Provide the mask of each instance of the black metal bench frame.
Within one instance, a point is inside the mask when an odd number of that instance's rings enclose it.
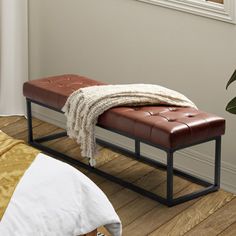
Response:
[[[26,98],[28,123],[28,143],[33,146],[47,153],[51,154],[55,157],[66,161],[71,164],[76,165],[95,173],[122,186],[130,189],[142,195],[166,205],[170,207],[196,198],[218,190],[220,186],[221,153],[221,136],[219,136],[207,139],[200,142],[194,143],[176,148],[169,148],[163,147],[129,135],[118,130],[108,129],[105,127],[100,127],[105,129],[122,135],[130,138],[135,141],[135,151],[133,152],[108,142],[99,139],[95,140],[100,144],[144,163],[149,164],[158,168],[165,169],[167,173],[166,198],[160,196],[126,181],[101,170],[93,167],[71,157],[43,145],[42,143],[48,141],[67,136],[67,132],[62,132],[34,139],[33,135],[31,103],[34,103],[46,108],[62,113],[62,111],[36,101]],[[211,183],[202,179],[191,175],[178,169],[174,168],[174,162],[173,157],[175,151],[203,143],[215,140],[215,154],[214,177],[213,183]],[[182,177],[200,185],[204,186],[204,188],[198,191],[175,198],[173,196],[173,176],[174,174]],[[166,152],[167,156],[167,165],[149,158],[142,156],[140,152],[140,142],[156,147]]]

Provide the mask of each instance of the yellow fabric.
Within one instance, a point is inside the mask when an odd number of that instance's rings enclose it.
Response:
[[[31,147],[24,144],[24,141],[14,139],[10,137],[1,131],[0,132],[0,220],[1,220],[16,187],[18,183],[39,152],[39,151]]]

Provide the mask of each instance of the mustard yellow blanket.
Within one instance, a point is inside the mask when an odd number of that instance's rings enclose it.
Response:
[[[24,141],[14,139],[10,137],[1,131],[0,132],[0,220],[1,220],[16,187],[18,183],[39,152],[39,151],[31,147],[24,144]]]

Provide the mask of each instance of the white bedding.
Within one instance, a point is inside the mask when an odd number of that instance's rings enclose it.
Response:
[[[71,166],[40,153],[26,172],[17,186],[0,224],[0,236],[75,236],[88,233],[101,226],[104,225],[113,236],[121,236],[121,224],[119,218],[111,204],[103,192],[89,179],[83,174]]]

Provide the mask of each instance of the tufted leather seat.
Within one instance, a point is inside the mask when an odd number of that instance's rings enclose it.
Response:
[[[215,115],[191,108],[176,107],[170,106],[141,106],[137,107],[119,107],[113,108],[107,111],[99,117],[98,124],[103,127],[108,128],[125,133],[129,136],[137,137],[148,142],[168,148],[176,148],[188,145],[218,136],[224,134],[225,130],[225,120],[222,118]],[[25,83],[23,87],[24,96],[34,101],[41,103],[59,110],[63,107],[69,95],[74,91],[80,88],[90,86],[104,84],[100,82],[76,75],[62,75],[30,81]]]

